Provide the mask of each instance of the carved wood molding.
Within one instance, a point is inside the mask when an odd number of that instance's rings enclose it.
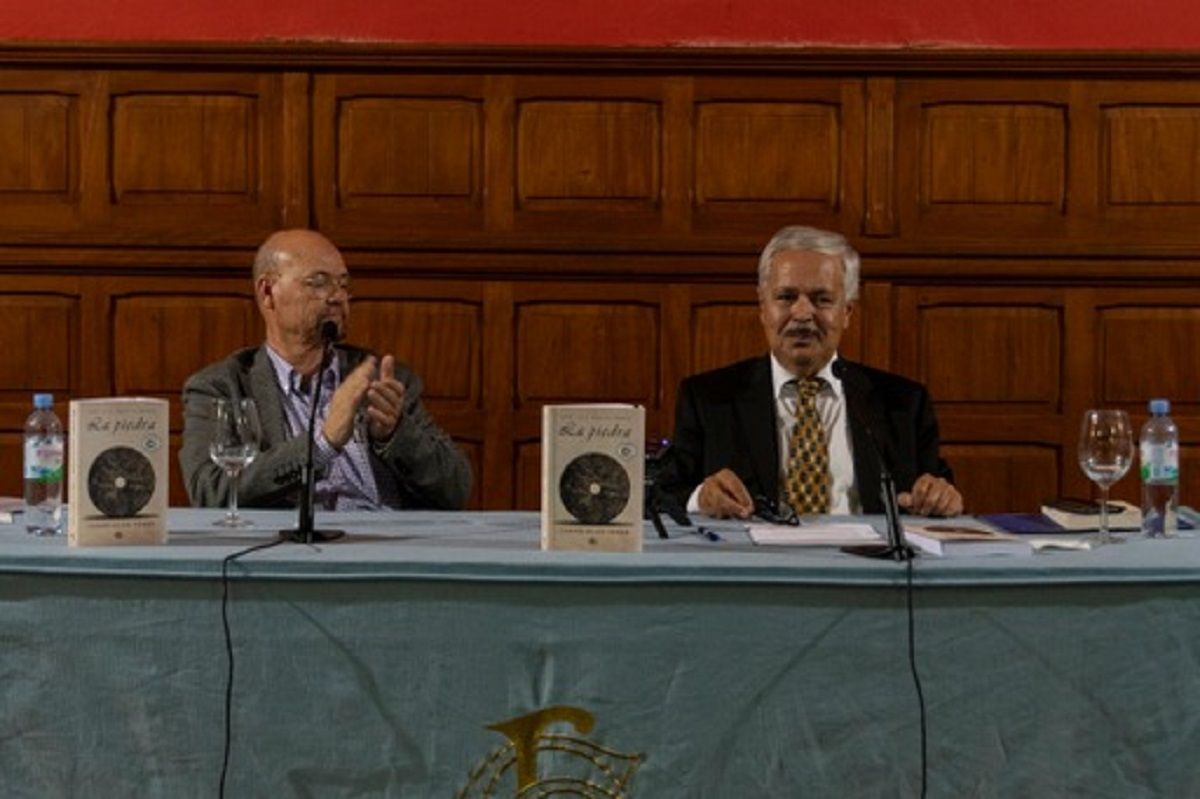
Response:
[[[1091,77],[1178,77],[1200,75],[1200,53],[1167,51],[946,49],[936,48],[661,47],[475,46],[352,42],[280,41],[237,43],[181,42],[16,42],[0,42],[0,66],[66,65],[100,67],[139,66],[194,68],[215,67],[252,67],[256,69],[368,69],[536,72],[563,70],[634,73],[684,72],[699,74],[738,72],[809,74],[842,74],[1035,75],[1074,74]]]

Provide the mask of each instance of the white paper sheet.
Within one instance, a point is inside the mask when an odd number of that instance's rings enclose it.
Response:
[[[802,546],[838,546],[867,543],[879,543],[883,540],[880,535],[872,526],[862,523],[814,523],[797,526],[757,524],[749,526],[748,533],[753,543],[761,545]]]

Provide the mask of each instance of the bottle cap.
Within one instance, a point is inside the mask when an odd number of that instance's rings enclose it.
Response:
[[[51,393],[36,393],[33,397],[34,408],[40,410],[44,410],[52,408],[54,400],[54,395]]]
[[[1167,415],[1170,411],[1170,402],[1166,399],[1157,398],[1149,401],[1149,409],[1151,414],[1158,415]]]

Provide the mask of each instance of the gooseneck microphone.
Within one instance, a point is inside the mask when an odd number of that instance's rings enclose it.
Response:
[[[845,400],[846,407],[855,425],[864,432],[880,471],[880,490],[883,501],[887,528],[887,543],[880,545],[859,545],[843,547],[842,551],[859,556],[900,561],[911,560],[915,555],[914,550],[908,545],[900,519],[896,486],[886,454],[880,446],[872,428],[858,413],[847,393]],[[853,387],[860,387],[856,376],[840,358],[831,365],[834,376]]]
[[[316,415],[320,402],[323,375],[333,355],[333,346],[340,336],[339,326],[334,320],[327,319],[321,323],[319,332],[322,343],[322,356],[319,367],[314,377],[315,381],[308,424],[306,456],[302,471],[302,487],[297,528],[279,531],[279,537],[299,543],[310,543],[334,540],[343,536],[345,531],[328,529],[322,530],[315,529],[314,520],[315,486],[314,447]]]

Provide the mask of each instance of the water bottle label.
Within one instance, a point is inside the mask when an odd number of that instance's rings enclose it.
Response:
[[[24,478],[28,480],[36,480],[46,482],[61,481],[63,477],[63,443],[61,438],[53,437],[29,439],[25,442],[24,472]]]
[[[1143,482],[1169,482],[1173,483],[1178,481],[1178,444],[1173,443],[1162,445],[1143,443],[1140,448],[1141,470],[1141,478]]]

